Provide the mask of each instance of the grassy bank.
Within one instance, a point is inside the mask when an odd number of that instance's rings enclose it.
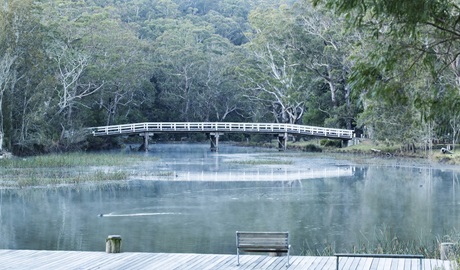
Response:
[[[460,165],[460,152],[454,151],[446,152],[442,153],[441,149],[444,145],[435,146],[431,150],[412,149],[408,150],[399,145],[392,146],[378,145],[373,143],[369,141],[364,141],[366,142],[360,144],[335,150],[341,153],[360,154],[378,156],[389,158],[394,157],[398,157],[415,158],[424,159],[431,162],[440,164],[453,165]]]
[[[145,161],[147,158],[134,155],[120,155],[102,154],[80,153],[66,153],[64,154],[54,154],[22,158],[6,158],[0,160],[0,187],[19,188],[34,186],[44,186],[70,184],[76,184],[90,182],[115,181],[128,179],[128,172],[119,169],[120,167]]]
[[[388,146],[384,144],[376,144],[369,140],[361,140],[360,144],[346,147],[340,147],[340,141],[336,140],[331,140],[320,139],[316,140],[302,141],[292,142],[288,142],[287,147],[294,150],[309,152],[320,152],[339,153],[386,158],[391,158],[398,157],[407,158],[422,159],[427,162],[431,162],[439,164],[450,165],[460,165],[460,151],[455,150],[443,153],[441,149],[445,145],[436,145],[432,150],[410,149],[405,149],[403,146],[395,144],[392,146]],[[260,146],[272,148],[276,146],[276,142],[266,143]]]

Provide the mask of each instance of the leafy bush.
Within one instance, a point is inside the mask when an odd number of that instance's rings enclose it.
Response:
[[[303,149],[303,151],[308,152],[322,152],[322,149],[318,146],[314,144],[310,144],[306,145]]]
[[[335,140],[325,139],[321,139],[320,141],[320,145],[326,147],[331,147],[340,148],[342,147],[342,143],[341,140]]]

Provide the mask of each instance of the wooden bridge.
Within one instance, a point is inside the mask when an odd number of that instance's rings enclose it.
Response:
[[[90,130],[94,136],[108,136],[119,135],[144,134],[145,139],[144,143],[146,147],[148,143],[148,137],[154,133],[206,133],[211,139],[211,151],[217,151],[218,147],[219,136],[225,133],[247,133],[271,134],[278,135],[279,149],[285,149],[288,135],[294,135],[324,137],[336,139],[349,140],[353,138],[353,131],[345,129],[326,128],[322,127],[290,124],[270,123],[246,123],[224,122],[146,122],[140,123],[93,127]]]

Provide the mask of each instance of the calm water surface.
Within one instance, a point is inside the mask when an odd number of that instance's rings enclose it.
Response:
[[[359,165],[345,158],[331,158],[325,154],[285,153],[272,150],[221,145],[219,153],[211,153],[207,144],[188,144],[168,145],[156,144],[151,147],[151,153],[137,153],[151,157],[153,161],[120,169],[137,175],[129,181],[112,185],[68,187],[47,189],[0,190],[0,249],[34,249],[104,251],[106,235],[119,234],[123,237],[123,251],[144,252],[235,253],[235,230],[290,231],[293,254],[301,254],[308,250],[322,251],[330,245],[337,252],[351,251],[354,245],[373,245],[378,239],[398,237],[400,241],[428,242],[460,229],[460,212],[459,171],[402,164],[397,160],[389,160],[383,165]]]

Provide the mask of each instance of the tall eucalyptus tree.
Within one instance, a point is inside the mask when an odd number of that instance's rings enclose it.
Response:
[[[368,35],[363,45],[371,48],[356,61],[351,78],[355,89],[366,94],[367,98],[377,98],[390,102],[413,105],[426,125],[433,128],[427,133],[434,134],[427,141],[442,135],[444,129],[440,125],[436,131],[436,124],[440,122],[438,118],[447,115],[452,115],[453,134],[457,133],[457,109],[453,106],[437,106],[448,100],[457,100],[460,92],[458,65],[460,52],[460,26],[458,22],[460,8],[456,0],[423,0],[355,1],[341,0],[337,1],[321,0],[313,0],[316,5],[324,4],[328,7],[344,14],[353,27],[362,28]]]
[[[272,9],[258,10],[251,13],[250,18],[251,25],[254,29],[254,33],[251,37],[251,42],[246,45],[250,53],[250,57],[243,67],[240,68],[240,73],[247,93],[245,96],[254,103],[259,103],[261,108],[265,107],[272,115],[272,119],[277,122],[288,123],[296,123],[301,119],[305,109],[305,103],[309,95],[305,73],[305,71],[302,67],[302,62],[291,45],[295,40],[297,28],[294,23],[293,18],[287,9]]]
[[[2,31],[1,51],[4,67],[9,66],[9,83],[4,85],[2,91],[2,131],[5,139],[4,144],[10,151],[18,152],[39,148],[44,144],[48,144],[53,141],[47,120],[49,109],[50,86],[46,84],[51,81],[53,66],[49,65],[44,45],[50,38],[48,34],[49,29],[42,22],[42,9],[40,3],[27,0],[23,1],[13,0],[3,3],[1,10]],[[11,57],[14,61],[4,61]]]

